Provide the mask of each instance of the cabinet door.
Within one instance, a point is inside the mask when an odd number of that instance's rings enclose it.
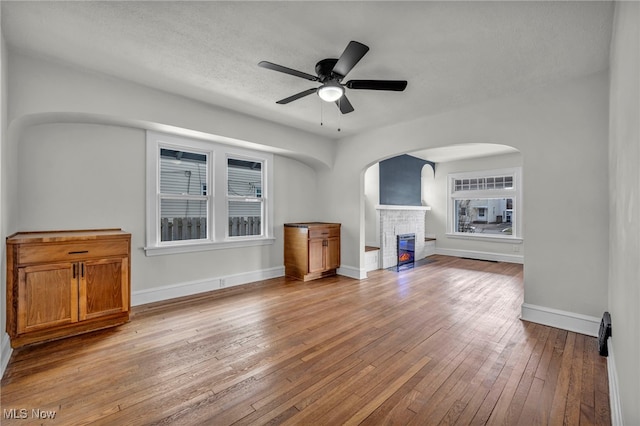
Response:
[[[340,265],[340,238],[328,238],[326,245],[326,269],[337,269]]]
[[[308,264],[308,273],[319,272],[325,270],[324,251],[324,239],[310,239],[308,243],[309,244],[308,257],[309,255]]]
[[[23,333],[78,322],[78,297],[77,264],[67,263],[58,263],[43,265],[31,266],[19,268],[18,279],[17,333]]]
[[[80,269],[79,319],[84,320],[127,311],[129,307],[128,270],[128,258],[112,258],[80,262]]]

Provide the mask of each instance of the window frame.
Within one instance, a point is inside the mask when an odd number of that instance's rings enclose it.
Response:
[[[213,198],[212,194],[187,194],[181,193],[161,192],[161,167],[162,150],[167,149],[175,151],[182,151],[204,155],[206,157],[205,170],[205,185],[209,186],[212,178],[211,170],[214,156],[213,151],[204,146],[197,146],[177,145],[169,143],[161,142],[156,145],[157,163],[157,187],[155,193],[155,208],[157,210],[153,216],[149,216],[152,228],[157,231],[153,241],[157,247],[170,247],[175,246],[206,243],[212,241],[210,219],[212,214]],[[205,201],[207,216],[206,238],[169,241],[162,241],[161,234],[159,230],[161,219],[162,203],[164,200],[187,201]]]
[[[261,205],[261,231],[260,235],[255,235],[233,236],[229,235],[229,227],[225,227],[225,235],[228,240],[238,241],[254,239],[260,237],[265,234],[266,206],[268,201],[264,194],[263,187],[265,186],[266,162],[261,158],[254,156],[241,155],[231,152],[226,152],[225,159],[225,216],[228,222],[230,216],[229,205],[231,201],[242,202],[259,202]],[[229,159],[232,159],[244,161],[257,162],[261,163],[261,181],[260,196],[243,196],[231,195],[228,190],[229,186]]]
[[[239,247],[260,246],[274,243],[273,218],[273,154],[265,152],[240,148],[219,143],[215,141],[199,140],[147,130],[146,151],[146,244],[144,248],[146,256],[191,252]],[[208,200],[207,230],[207,239],[171,241],[160,242],[160,152],[161,148],[188,151],[194,151],[207,154],[207,194],[198,196]],[[228,157],[237,158],[249,158],[261,162],[264,168],[262,175],[263,218],[261,223],[262,235],[230,237],[228,229],[227,174],[227,161]]]
[[[515,168],[496,169],[466,172],[450,173],[447,177],[447,228],[446,235],[450,238],[491,241],[509,243],[519,243],[523,242],[522,227],[522,167],[513,167]],[[512,198],[512,235],[459,232],[456,228],[456,209],[455,205],[457,200],[492,199],[498,198]],[[485,189],[470,189],[456,190],[456,180],[467,179],[494,178],[513,177],[513,188]]]

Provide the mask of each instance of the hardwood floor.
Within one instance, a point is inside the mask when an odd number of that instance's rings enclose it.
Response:
[[[595,338],[518,320],[523,291],[521,265],[432,256],[428,264],[398,273],[384,270],[374,271],[366,281],[335,277],[305,283],[281,278],[167,302],[135,307],[132,321],[119,328],[15,350],[1,386],[2,424],[103,424],[107,425],[176,424],[248,425],[255,424],[371,425],[386,424],[421,425],[455,424],[558,425],[610,424],[606,359],[599,356]],[[55,419],[36,419],[32,410],[55,413]],[[27,419],[8,419],[23,414]]]

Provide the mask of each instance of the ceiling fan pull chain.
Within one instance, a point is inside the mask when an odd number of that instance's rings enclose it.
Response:
[[[323,103],[324,102],[320,101],[320,117],[321,115],[320,125],[323,126]]]
[[[338,126],[337,131],[340,132],[341,130],[341,119],[342,113],[339,113],[338,116]],[[341,111],[341,104],[342,98],[343,97],[339,98],[338,103],[339,111]]]

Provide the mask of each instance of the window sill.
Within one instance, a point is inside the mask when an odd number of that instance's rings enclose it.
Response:
[[[486,241],[511,244],[519,244],[523,243],[523,238],[518,237],[504,236],[493,235],[487,234],[461,233],[448,233],[445,235],[449,238],[469,240]]]
[[[269,245],[275,243],[275,238],[262,238],[260,239],[247,239],[235,241],[210,242],[185,244],[169,246],[153,247],[144,247],[146,257],[147,256],[153,256],[196,252],[212,250],[258,246]]]

